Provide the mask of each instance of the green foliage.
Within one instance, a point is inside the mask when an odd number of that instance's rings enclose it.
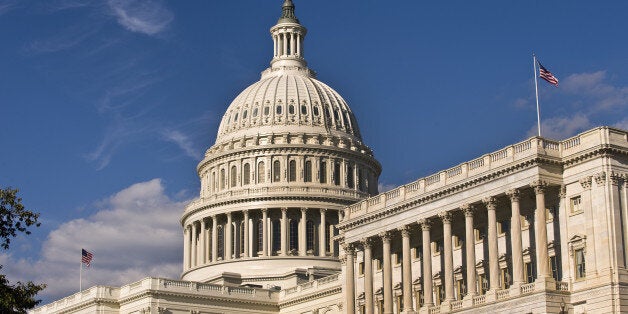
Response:
[[[34,226],[39,227],[40,223],[38,222],[39,214],[25,209],[22,203],[22,199],[17,196],[18,190],[9,188],[5,189],[0,189],[0,247],[6,250],[9,249],[11,238],[16,237],[18,232],[30,234],[29,227]],[[37,285],[31,282],[23,283],[10,284],[4,275],[0,274],[0,313],[23,313],[39,304],[40,300],[35,299],[36,294],[45,288],[45,284]]]

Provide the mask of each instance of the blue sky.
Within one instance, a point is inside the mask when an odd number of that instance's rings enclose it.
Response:
[[[0,263],[11,280],[33,280],[50,284],[41,296],[47,302],[78,290],[78,263],[81,246],[95,252],[94,266],[85,274],[84,285],[126,283],[149,275],[177,277],[181,269],[182,239],[178,218],[185,203],[196,195],[200,185],[194,170],[205,149],[212,145],[223,112],[239,92],[258,79],[272,57],[272,43],[268,31],[279,17],[281,1],[122,1],[59,0],[55,1],[0,0],[0,106],[3,121],[0,125],[0,186],[19,187],[26,207],[41,212],[42,226],[30,236],[16,238],[11,249],[0,254]],[[309,30],[305,43],[305,58],[320,80],[332,86],[347,100],[357,117],[364,139],[384,167],[379,183],[385,188],[403,184],[535,135],[536,121],[532,67],[532,51],[561,80],[558,88],[539,81],[544,136],[561,139],[601,124],[628,129],[628,45],[626,38],[628,1],[542,1],[510,2],[502,1],[358,1],[295,1],[297,17]]]

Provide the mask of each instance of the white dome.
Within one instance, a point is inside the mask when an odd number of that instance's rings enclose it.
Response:
[[[284,132],[332,135],[350,139],[361,143],[361,136],[354,116],[344,99],[332,88],[314,78],[307,69],[288,71],[279,71],[272,73],[264,73],[261,80],[253,84],[240,93],[230,105],[222,119],[218,132],[216,144],[244,137],[249,137],[261,134],[280,133]]]

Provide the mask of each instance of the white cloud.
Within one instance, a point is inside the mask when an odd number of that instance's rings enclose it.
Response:
[[[387,184],[379,182],[378,185],[378,189],[379,193],[383,193],[389,191],[398,187],[398,185],[392,184]]]
[[[174,18],[173,14],[164,6],[160,3],[153,1],[123,0],[109,0],[108,4],[112,13],[116,18],[119,24],[128,30],[134,32],[142,33],[148,35],[155,35],[165,30]]]
[[[561,85],[565,92],[584,98],[584,101],[590,101],[589,108],[593,110],[609,110],[628,106],[628,87],[622,86],[615,86],[607,82],[607,76],[606,71],[596,71],[598,72],[572,74],[565,79],[563,84]]]
[[[541,127],[542,136],[546,138],[560,140],[570,137],[591,127],[591,123],[586,115],[581,113],[577,113],[569,117],[558,117],[542,120]],[[538,134],[536,125],[528,131],[528,136],[534,136]]]
[[[628,130],[628,117],[627,117],[620,121],[619,121],[612,126],[625,130]]]
[[[193,144],[191,140],[184,134],[178,131],[174,130],[167,130],[162,133],[165,140],[173,143],[177,145],[180,149],[184,151],[186,155],[196,160],[199,160],[200,153],[195,149]]]
[[[16,8],[17,6],[17,1],[13,0],[0,0],[0,16],[1,16]]]
[[[50,233],[42,246],[41,257],[37,260],[17,259],[8,254],[0,254],[0,263],[11,281],[22,280],[31,280],[38,283],[43,282],[49,286],[38,296],[48,302],[77,292],[79,283],[78,264],[80,257],[80,249],[84,248],[94,253],[94,257],[91,268],[83,271],[83,288],[95,285],[119,285],[132,282],[147,276],[160,276],[178,279],[181,271],[181,238],[182,232],[178,220],[186,202],[177,202],[165,195],[163,185],[160,179],[154,179],[149,181],[135,184],[100,202],[101,209],[90,217],[72,220],[61,225]]]

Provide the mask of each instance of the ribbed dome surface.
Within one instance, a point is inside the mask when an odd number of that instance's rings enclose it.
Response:
[[[308,71],[278,71],[281,73],[264,74],[261,80],[253,84],[240,93],[230,105],[222,119],[217,136],[216,143],[220,143],[247,136],[262,134],[290,132],[295,133],[318,133],[324,135],[333,135],[348,138],[361,143],[361,136],[354,116],[344,99],[332,88],[311,76]]]

